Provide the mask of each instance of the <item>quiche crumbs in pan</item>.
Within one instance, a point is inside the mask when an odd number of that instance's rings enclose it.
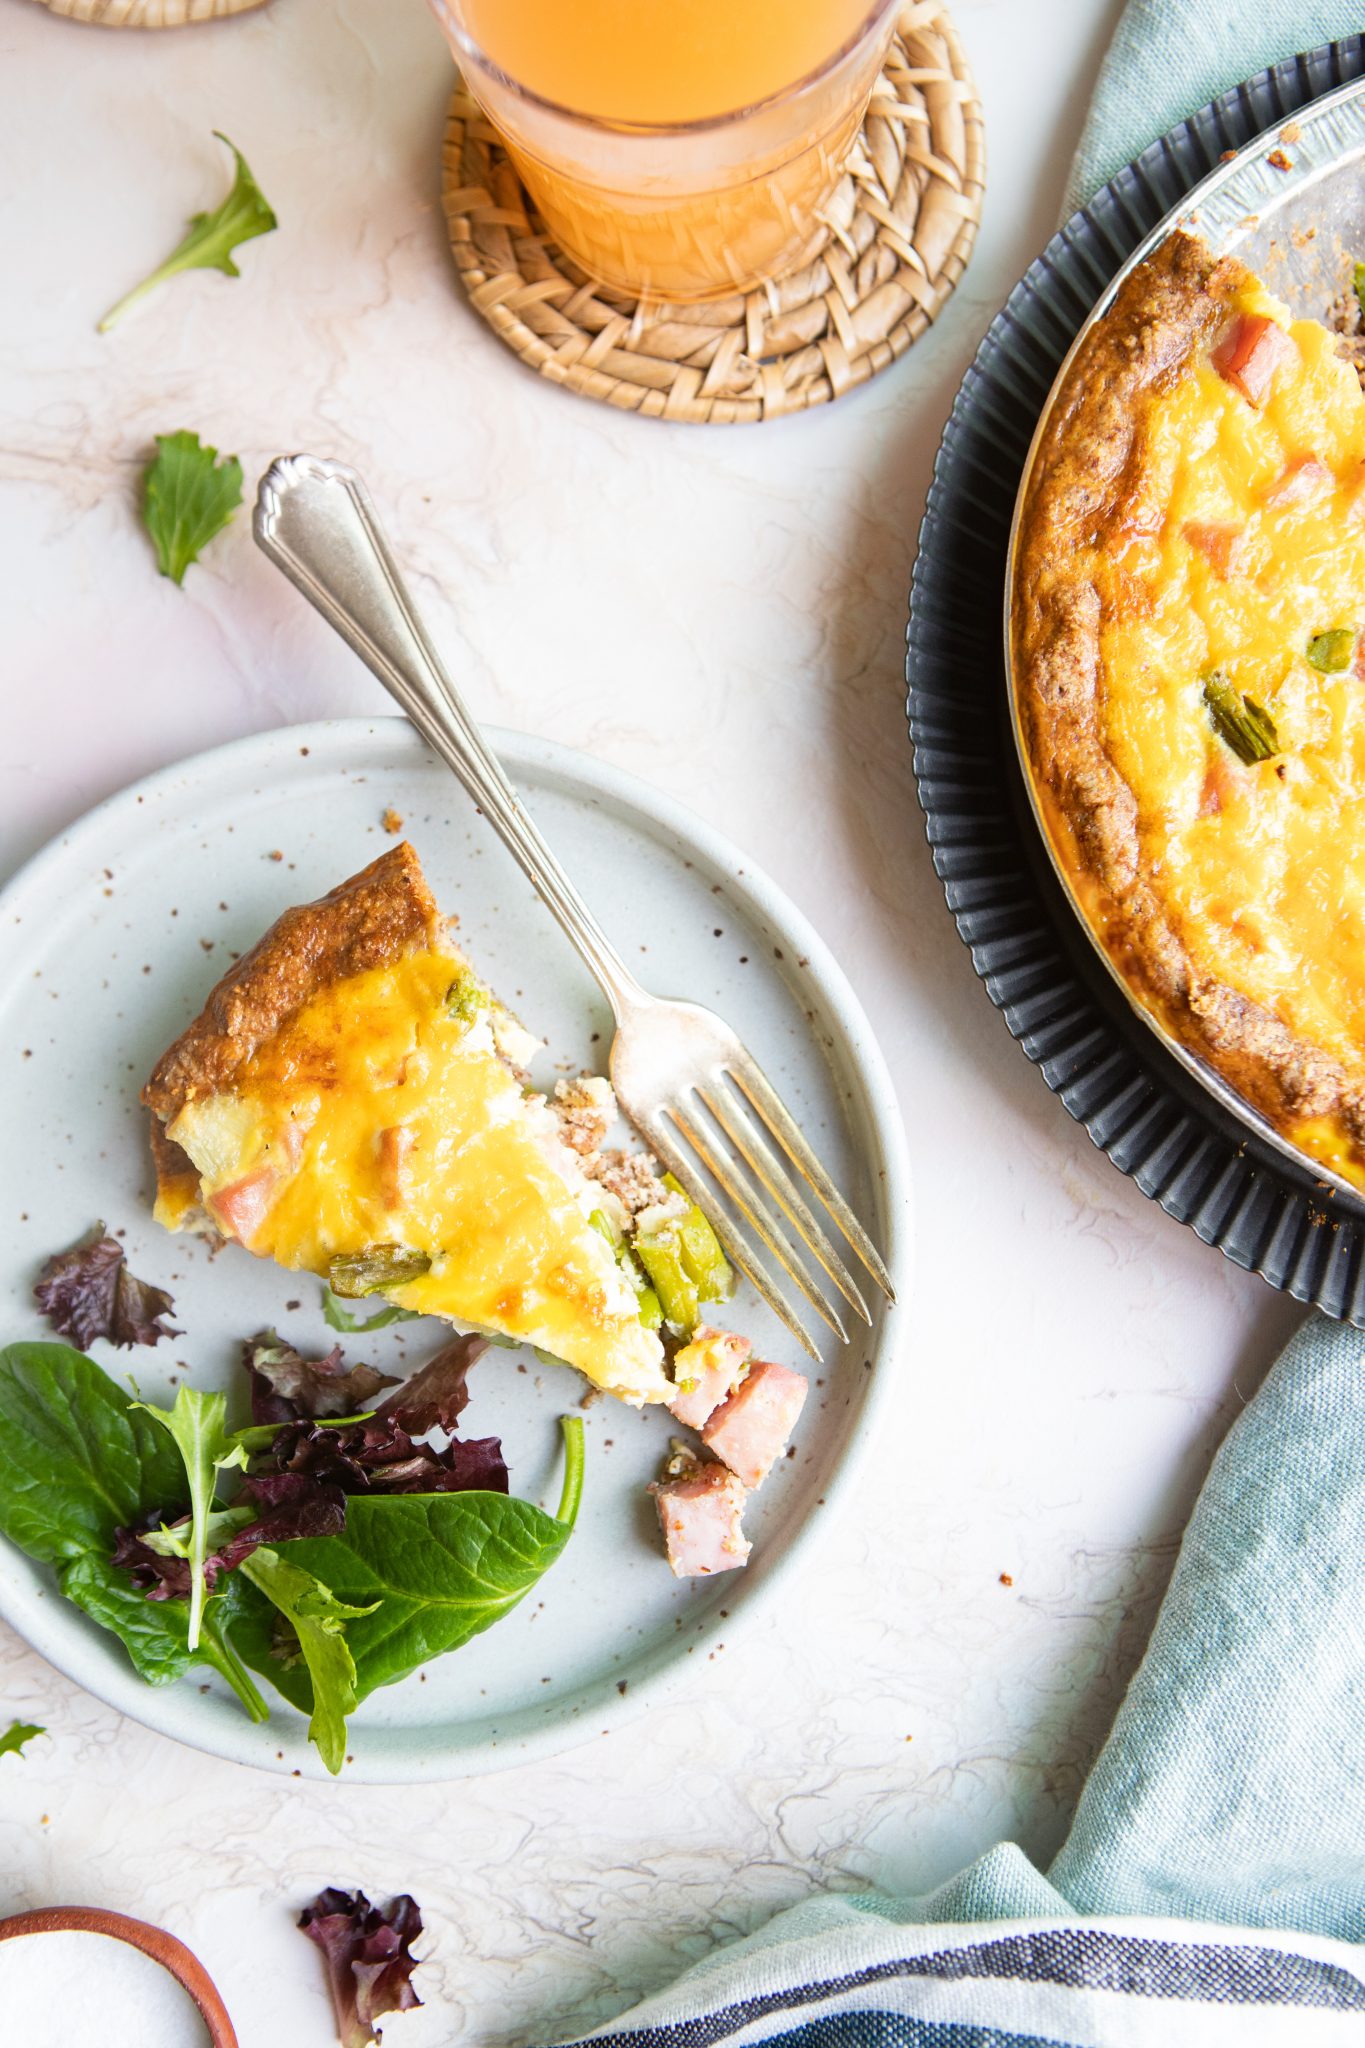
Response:
[[[1051,410],[1021,504],[1011,602],[1011,651],[1021,730],[1047,832],[1089,924],[1139,1002],[1304,1153],[1365,1189],[1365,393],[1339,337],[1312,320],[1293,320],[1248,269],[1177,232],[1133,272],[1073,358]]]

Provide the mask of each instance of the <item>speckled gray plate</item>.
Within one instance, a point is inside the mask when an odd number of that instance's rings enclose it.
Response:
[[[317,896],[387,846],[382,813],[397,810],[443,905],[460,913],[463,943],[528,1024],[550,1040],[541,1077],[604,1060],[610,1021],[595,988],[506,853],[402,719],[296,727],[236,743],[161,773],[101,806],[29,864],[0,899],[0,1044],[9,1075],[2,1118],[7,1177],[0,1256],[7,1339],[46,1334],[29,1294],[42,1260],[100,1219],[125,1228],[132,1269],[172,1288],[182,1339],[130,1355],[95,1346],[100,1362],[158,1399],[181,1364],[199,1386],[233,1386],[240,1338],[273,1323],[303,1347],[328,1347],[316,1285],[229,1247],[212,1260],[195,1240],[168,1237],[151,1222],[140,1081],[234,954],[255,940],[284,905]],[[464,1649],[363,1703],[353,1720],[349,1777],[374,1782],[460,1776],[540,1756],[606,1730],[691,1668],[699,1685],[718,1682],[720,1650],[818,1538],[892,1383],[889,1337],[903,1306],[826,1365],[798,1431],[797,1448],[750,1506],[754,1557],[748,1571],[705,1582],[675,1583],[662,1560],[645,1487],[668,1441],[668,1418],[599,1398],[586,1412],[588,1462],[584,1511],[566,1556],[522,1607]],[[616,771],[549,745],[504,732],[493,739],[514,781],[614,939],[659,993],[692,995],[732,1019],[774,1078],[887,1254],[904,1303],[909,1287],[908,1181],[900,1119],[883,1061],[838,966],[792,905],[729,844],[676,805]],[[58,1596],[49,1573],[0,1543],[0,1612],[36,1650],[91,1691],[144,1724],[223,1757],[322,1776],[299,1717],[282,1701],[257,1729],[219,1685],[149,1688],[132,1673],[120,1645]],[[584,1382],[520,1352],[493,1351],[475,1374],[468,1426],[504,1438],[514,1490],[552,1506],[558,1490],[558,1415],[578,1405]],[[439,1326],[414,1323],[351,1342],[350,1350],[394,1371],[421,1359]],[[730,1315],[771,1356],[791,1349],[756,1299],[741,1292]]]
[[[1314,181],[1359,140],[1353,113],[1336,113],[1365,72],[1365,36],[1356,35],[1277,65],[1224,94],[1154,143],[1065,224],[1025,275],[993,322],[958,393],[937,459],[914,572],[907,654],[908,707],[918,789],[934,860],[952,912],[992,1001],[1049,1086],[1116,1165],[1153,1199],[1240,1265],[1329,1314],[1365,1325],[1365,1203],[1325,1185],[1316,1171],[1280,1149],[1178,1059],[1122,994],[1083,929],[1043,847],[1014,748],[999,627],[1014,503],[1037,424],[1074,338],[1137,251],[1191,206],[1191,195],[1216,173],[1199,225],[1232,242],[1300,310],[1326,276],[1310,244],[1295,244],[1290,226],[1310,225]],[[1220,214],[1224,158],[1299,117],[1328,95],[1327,146],[1284,174],[1252,147],[1250,205],[1244,213]],[[1304,200],[1299,220],[1266,203],[1288,191]],[[1349,198],[1330,224],[1335,234],[1354,232]]]

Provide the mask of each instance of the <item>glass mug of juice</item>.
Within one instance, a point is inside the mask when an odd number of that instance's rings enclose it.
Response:
[[[824,236],[817,212],[842,171],[887,48],[903,0],[432,0],[472,92],[502,137],[529,193],[557,242],[591,277],[633,295],[677,301],[705,300],[744,291],[810,258]]]

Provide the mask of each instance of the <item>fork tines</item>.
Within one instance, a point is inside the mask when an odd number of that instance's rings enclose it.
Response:
[[[752,1243],[716,1199],[719,1190],[825,1323],[846,1343],[848,1335],[837,1305],[809,1268],[813,1261],[864,1324],[873,1320],[862,1292],[810,1207],[791,1169],[817,1198],[888,1301],[895,1301],[891,1277],[876,1249],[757,1063],[740,1048],[703,1084],[661,1103],[642,1121],[650,1143],[688,1195],[704,1209],[727,1255],[811,1356],[819,1360],[819,1349],[799,1314],[769,1276]]]

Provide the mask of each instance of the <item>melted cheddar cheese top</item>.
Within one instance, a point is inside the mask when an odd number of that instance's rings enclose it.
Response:
[[[1358,1068],[1365,1050],[1365,397],[1324,327],[1295,321],[1262,289],[1247,286],[1237,310],[1274,319],[1293,339],[1262,404],[1254,404],[1211,365],[1207,352],[1151,401],[1143,419],[1131,489],[1096,576],[1101,605],[1102,722],[1107,752],[1137,798],[1141,862],[1160,887],[1194,968],[1274,1011],[1294,1034]],[[1210,720],[1201,680],[1215,671],[1271,714],[1279,751],[1245,766]],[[1341,665],[1326,673],[1309,658],[1309,644],[1331,632]]]
[[[593,1200],[540,1097],[529,1098],[496,1051],[486,1018],[455,1015],[447,997],[463,966],[456,955],[427,952],[336,983],[295,1013],[240,1071],[233,1092],[186,1103],[168,1132],[195,1162],[207,1212],[260,1256],[325,1275],[333,1258],[392,1243],[430,1258],[429,1271],[383,1292],[399,1305],[529,1341],[580,1368],[593,1382],[633,1400],[662,1398],[668,1391],[658,1339],[639,1322],[637,1297],[589,1216]]]

